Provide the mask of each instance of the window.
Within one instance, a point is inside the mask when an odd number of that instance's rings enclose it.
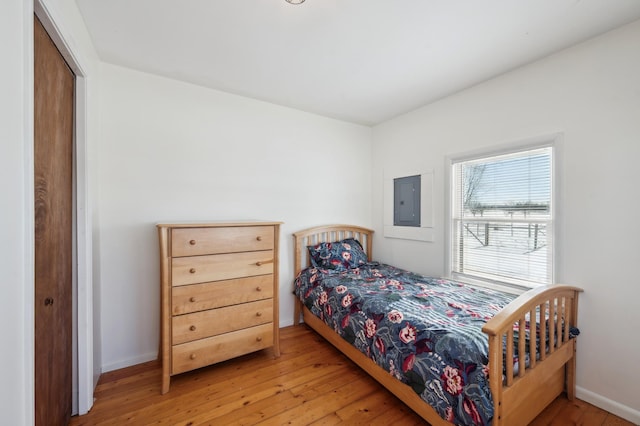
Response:
[[[554,222],[552,201],[553,197],[553,146],[545,146],[504,154],[455,160],[451,161],[451,236],[450,271],[452,276],[462,279],[466,277],[528,287],[553,283],[553,230]]]

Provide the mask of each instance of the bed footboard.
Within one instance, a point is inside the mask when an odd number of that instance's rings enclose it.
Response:
[[[570,328],[577,327],[578,295],[581,289],[565,285],[551,285],[530,290],[517,298],[482,327],[489,339],[489,380],[494,402],[494,416],[493,425],[527,425],[552,401],[565,390],[571,401],[575,394],[575,358],[576,340],[570,337]],[[528,326],[531,339],[518,338],[518,334],[524,335]],[[519,363],[505,361],[513,360],[516,353]],[[523,361],[528,357],[528,362]]]

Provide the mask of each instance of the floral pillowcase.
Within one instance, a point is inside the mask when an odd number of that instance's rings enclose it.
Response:
[[[312,246],[308,246],[309,253],[312,266],[325,269],[344,270],[356,268],[368,262],[368,258],[359,241],[353,238],[349,238],[338,242],[328,243],[320,243]]]

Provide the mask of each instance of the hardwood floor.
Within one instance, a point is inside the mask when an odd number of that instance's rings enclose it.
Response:
[[[368,425],[419,425],[426,424],[418,416],[315,333],[305,326],[281,328],[281,357],[274,360],[271,351],[267,350],[173,377],[169,393],[160,395],[161,371],[159,362],[155,361],[103,374],[96,389],[94,407],[88,415],[72,417],[70,425],[138,425],[159,424],[192,426],[204,424],[217,425],[280,425],[284,424],[301,425],[363,424]],[[632,424],[582,401],[569,402],[565,397],[559,397],[533,422],[533,426],[552,425],[628,425]]]

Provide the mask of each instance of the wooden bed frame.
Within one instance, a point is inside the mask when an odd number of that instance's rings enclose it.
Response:
[[[489,378],[494,406],[493,426],[527,425],[564,390],[571,401],[575,395],[575,362],[576,338],[569,339],[569,326],[577,326],[578,298],[581,289],[565,285],[552,285],[533,289],[519,296],[485,324],[482,330],[487,334],[489,343]],[[433,426],[452,425],[443,419],[407,385],[396,379],[351,345],[315,316],[296,297],[294,325],[298,325],[302,314],[304,322],[327,340]],[[373,230],[351,225],[328,225],[303,230],[293,234],[295,243],[294,276],[309,265],[307,246],[323,242],[333,242],[348,238],[357,238],[361,243],[371,261]],[[562,328],[562,321],[558,321],[547,332],[545,322],[540,323],[540,335],[550,334],[548,349],[543,338],[540,344],[540,359],[531,359],[529,368],[521,368],[514,374],[513,363],[507,363],[506,374],[503,374],[503,352],[508,360],[513,357],[514,346],[518,345],[519,354],[525,352],[525,338],[514,344],[513,325],[518,322],[523,330],[526,314],[533,318],[538,307],[542,313],[547,308],[550,317],[562,318],[567,326]],[[529,351],[535,354],[535,339],[531,339]],[[534,321],[530,324],[532,336],[536,331],[536,325]],[[507,348],[502,348],[505,340]]]

